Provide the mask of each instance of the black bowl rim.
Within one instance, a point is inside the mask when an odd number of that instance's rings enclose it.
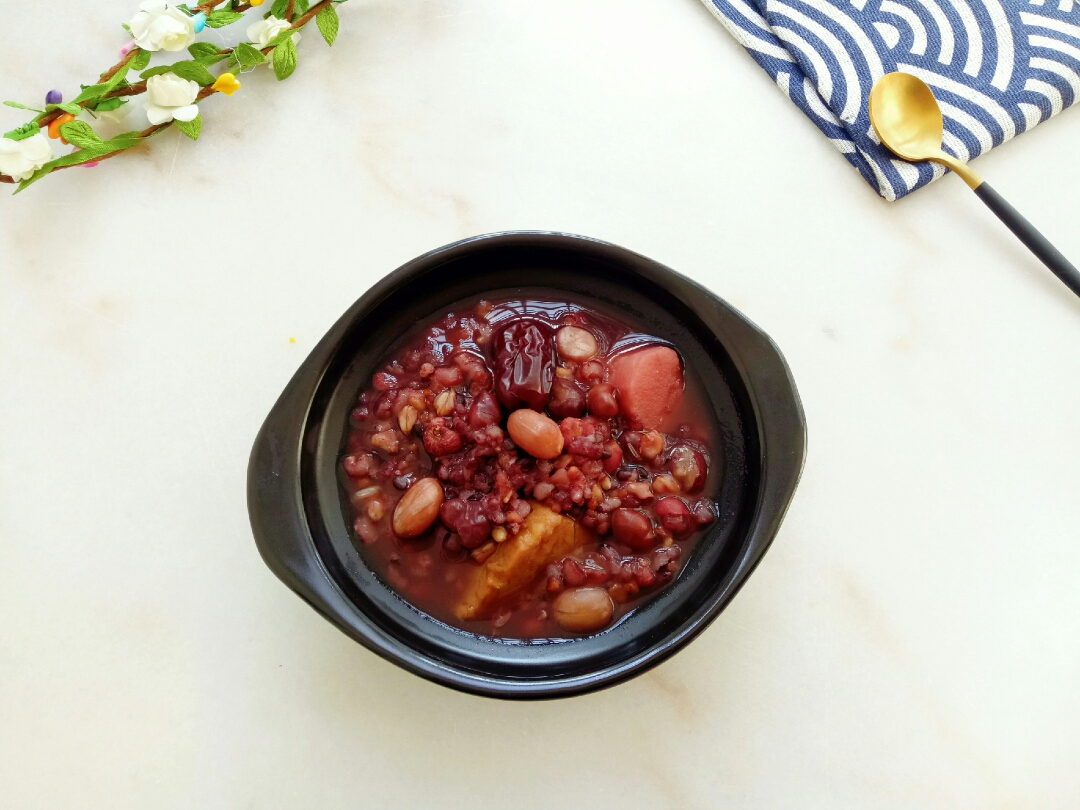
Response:
[[[267,416],[254,443],[248,467],[248,511],[257,548],[270,569],[317,612],[367,649],[419,676],[468,693],[499,698],[530,699],[570,696],[610,686],[646,671],[675,653],[705,629],[736,595],[768,549],[782,521],[801,476],[806,452],[806,425],[800,398],[787,364],[775,343],[745,316],[700,284],[640,254],[607,242],[573,234],[544,231],[512,231],[475,236],[432,250],[401,266],[375,284],[336,321],[303,362]],[[405,280],[472,253],[508,247],[550,248],[573,251],[616,265],[664,287],[684,301],[721,342],[742,379],[758,429],[761,484],[742,553],[731,573],[720,581],[708,604],[693,615],[678,631],[624,661],[584,675],[525,681],[507,680],[458,669],[427,657],[391,636],[367,619],[335,582],[317,552],[304,511],[300,469],[302,446],[312,400],[341,340],[355,320],[367,312]]]

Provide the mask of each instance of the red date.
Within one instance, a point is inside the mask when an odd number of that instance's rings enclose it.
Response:
[[[508,410],[516,410],[524,405],[541,412],[550,398],[557,360],[554,340],[550,328],[539,322],[530,320],[519,320],[506,327],[498,338],[496,358],[496,394],[501,404]]]

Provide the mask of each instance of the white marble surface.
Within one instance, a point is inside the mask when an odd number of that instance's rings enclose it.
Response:
[[[353,0],[342,7],[342,34],[333,51],[305,36],[298,73],[284,84],[251,76],[236,97],[212,99],[198,145],[169,132],[144,150],[93,170],[67,170],[0,204],[0,802],[4,808],[615,808],[1071,808],[1080,794],[1080,497],[1080,303],[1012,239],[952,176],[898,204],[882,203],[696,1]],[[246,454],[264,415],[302,358],[332,321],[378,277],[421,252],[470,234],[518,228],[570,230],[620,243],[691,275],[736,305],[774,337],[790,362],[806,408],[810,450],[801,486],[774,546],[731,608],[683,653],[640,679],[594,696],[539,704],[508,704],[458,694],[406,674],[348,640],[289,592],[260,562],[244,511]],[[113,57],[135,0],[6,6],[0,96],[33,102],[53,85],[71,93]],[[1080,111],[1070,111],[980,160],[976,167],[1075,260],[1080,256]],[[0,109],[5,130],[23,119]]]

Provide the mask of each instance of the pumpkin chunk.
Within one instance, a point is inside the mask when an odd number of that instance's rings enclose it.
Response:
[[[593,535],[571,518],[534,503],[519,533],[500,544],[493,554],[475,573],[456,609],[458,617],[466,620],[486,617],[500,601],[529,584],[547,565],[570,553],[579,546],[594,540]]]

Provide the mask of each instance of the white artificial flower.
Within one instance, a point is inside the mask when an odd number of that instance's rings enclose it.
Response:
[[[46,163],[52,160],[54,156],[48,138],[40,132],[22,140],[16,141],[9,138],[0,138],[0,174],[5,174],[19,181],[28,179]]]
[[[94,111],[97,117],[108,123],[115,124],[123,124],[131,113],[132,104],[125,102],[114,109],[104,111],[98,110]]]
[[[150,123],[156,125],[175,120],[185,122],[191,121],[200,113],[195,102],[201,87],[195,81],[185,80],[173,73],[165,73],[152,76],[147,81],[146,111]]]
[[[139,11],[128,24],[132,36],[137,46],[147,51],[182,51],[194,42],[195,38],[194,22],[192,18],[177,8],[171,6],[163,0],[144,0]]]
[[[272,15],[263,20],[259,21],[249,26],[246,33],[249,40],[259,48],[267,47],[271,39],[290,27],[290,23],[286,20],[278,19]],[[301,34],[297,33],[292,36],[293,43],[299,43]]]

